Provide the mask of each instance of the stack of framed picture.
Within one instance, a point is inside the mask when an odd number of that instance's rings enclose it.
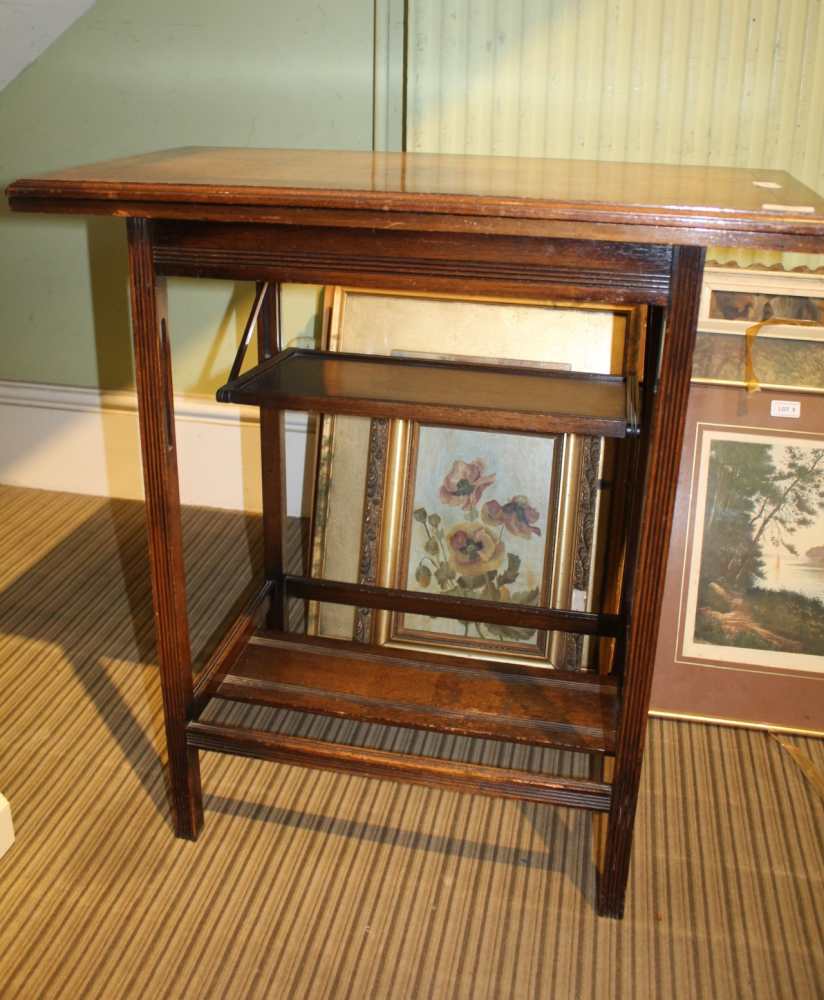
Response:
[[[651,703],[653,713],[824,734],[824,275],[708,268],[705,277],[684,446],[674,519]],[[752,394],[745,389],[745,331],[768,319],[804,320],[808,326],[773,324],[760,330],[752,345],[752,362],[761,390]]]
[[[323,416],[319,429],[310,559],[312,576],[455,596],[591,611],[601,600],[610,453],[600,439],[575,436],[497,433],[405,421]],[[643,318],[639,309],[567,306],[547,302],[449,297],[334,287],[326,290],[323,345],[327,350],[496,363],[607,373],[637,370]],[[566,669],[587,668],[597,653],[589,638],[334,605],[312,604],[307,611],[309,634]]]
[[[652,692],[653,714],[824,734],[824,275],[707,267]],[[518,435],[392,420],[321,416],[316,459],[310,562],[312,576],[425,592],[581,610],[610,610],[606,568],[622,554],[609,551],[610,520],[623,498],[611,495],[613,455],[602,440],[568,435]],[[325,290],[322,346],[327,350],[463,360],[610,373],[639,370],[643,351],[644,310],[495,299],[473,299],[337,287]],[[599,644],[584,638],[314,602],[308,609],[309,634],[563,669],[598,668]],[[762,329],[752,344],[752,363],[762,391],[747,393],[745,334],[754,324],[776,318],[805,321],[805,326],[773,324]]]

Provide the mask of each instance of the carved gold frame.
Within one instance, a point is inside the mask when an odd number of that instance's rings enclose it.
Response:
[[[546,606],[570,607],[572,595],[574,546],[579,508],[578,502],[582,460],[580,439],[572,435],[555,435],[553,466],[549,472],[552,513],[549,519],[547,543],[545,547],[541,600]],[[393,421],[387,461],[381,536],[378,545],[377,584],[402,589],[408,558],[413,500],[411,484],[417,460],[417,438],[421,423]],[[531,663],[545,661],[555,666],[566,664],[566,634],[556,632],[537,637],[535,652],[523,648],[526,644],[453,640],[445,635],[441,643],[445,650],[496,661]],[[432,650],[439,644],[436,636],[399,635],[400,614],[376,610],[362,638],[377,644],[403,648]]]

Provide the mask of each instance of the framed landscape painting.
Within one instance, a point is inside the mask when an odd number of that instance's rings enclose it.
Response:
[[[743,385],[747,383],[746,331],[755,324],[771,319],[804,320],[804,326],[773,323],[760,329],[752,344],[752,368],[761,386],[770,388],[824,391],[824,274],[813,274],[706,267],[705,272],[693,366],[693,380],[710,383]]]
[[[699,313],[699,329],[741,336],[754,324],[773,319],[804,320],[813,324],[809,328],[778,324],[771,327],[768,335],[775,338],[802,339],[824,339],[824,275],[816,274],[750,269],[716,268],[709,266],[705,269]]]
[[[750,396],[740,388],[700,386],[692,387],[665,591],[652,698],[653,712],[810,732],[824,732],[824,399],[811,393],[791,399],[766,392]],[[775,411],[798,413],[790,417],[772,416]],[[795,403],[796,407],[774,407],[774,402]]]

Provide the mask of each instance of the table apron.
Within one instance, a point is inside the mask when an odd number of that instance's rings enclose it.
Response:
[[[157,273],[166,276],[206,277],[234,280],[263,280],[334,284],[478,295],[489,294],[538,299],[608,303],[612,305],[663,304],[667,303],[673,252],[670,246],[564,239],[359,229],[308,226],[165,221],[153,222],[153,256]]]

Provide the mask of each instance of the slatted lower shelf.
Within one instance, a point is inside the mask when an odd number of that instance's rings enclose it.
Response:
[[[602,811],[608,811],[612,789],[609,784],[588,780],[548,776],[534,773],[358,747],[255,730],[194,721],[187,726],[187,741],[190,747],[379,778],[398,780],[459,791]]]
[[[340,641],[284,635],[260,630],[251,636],[210,682],[204,693],[208,696],[378,723],[600,754],[614,753],[619,697],[613,678],[500,664],[464,658],[436,656]]]

